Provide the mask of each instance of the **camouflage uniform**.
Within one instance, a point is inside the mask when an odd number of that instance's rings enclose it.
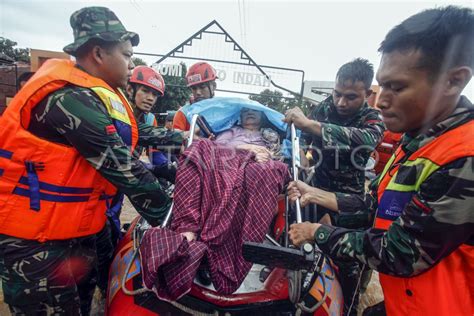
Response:
[[[312,184],[314,186],[335,193],[338,201],[347,194],[357,196],[362,200],[365,190],[365,168],[370,155],[382,138],[385,128],[379,112],[364,103],[359,111],[349,118],[342,118],[337,112],[331,95],[325,100],[311,113],[310,118],[321,123],[321,136],[310,134],[302,135],[313,148],[313,158],[320,164],[316,169]],[[345,306],[343,311],[348,312],[350,304],[354,297],[354,304],[351,310],[351,315],[356,314],[358,301],[357,281],[361,272],[358,263],[336,262],[340,269],[339,277],[343,290]],[[317,217],[311,220],[316,222],[326,213],[330,215],[332,222],[339,226],[359,228],[368,227],[367,215],[353,214],[342,212],[338,214],[317,206]]]
[[[365,231],[357,231],[323,225],[317,231],[315,238],[316,242],[322,250],[333,258],[343,260],[354,260],[366,264],[371,268],[386,274],[402,277],[413,277],[429,269],[464,243],[474,246],[474,157],[468,156],[457,160],[441,167],[422,183],[420,188],[403,210],[402,215],[392,223],[388,231],[371,228]],[[474,106],[463,96],[454,113],[448,118],[434,126],[429,131],[414,138],[405,135],[401,143],[405,151],[413,152],[449,130],[474,119]],[[374,214],[377,207],[376,189],[364,199],[348,195],[343,199],[346,206],[354,205],[354,209],[364,204],[371,208],[365,212]],[[427,214],[426,209],[431,209]],[[437,258],[432,260],[426,258]]]
[[[170,198],[163,192],[157,179],[133,156],[130,150],[116,131],[107,127],[113,126],[113,121],[99,97],[91,90],[71,85],[66,86],[52,93],[41,101],[32,111],[30,124],[27,129],[33,134],[49,141],[73,147],[106,179],[128,197],[139,213],[153,225],[157,225],[164,216],[171,203]],[[26,240],[0,234],[0,273],[6,302],[14,315],[46,315],[50,313],[72,315],[88,315],[96,283],[97,271],[97,256],[96,235],[64,240],[55,240],[42,243],[35,240]],[[92,38],[99,38],[109,41],[117,41],[130,40],[134,46],[138,43],[138,35],[125,29],[113,12],[105,8],[94,7],[82,9],[72,15],[71,24],[74,30],[75,42],[65,47],[65,51],[74,55],[76,50]],[[181,145],[183,135],[138,123],[139,135],[138,143],[142,146]]]
[[[101,101],[91,90],[70,86],[55,92],[36,106],[32,112],[32,119],[28,129],[34,134],[42,138],[55,142],[75,147],[84,158],[108,180],[128,196],[131,202],[151,224],[156,225],[166,212],[170,201],[167,195],[163,192],[156,178],[144,168],[141,162],[133,157],[130,150],[117,133],[108,134],[107,127],[113,124],[111,119]],[[138,145],[143,146],[162,146],[168,144],[174,144],[179,147],[182,142],[182,134],[161,128],[153,127],[143,123],[138,123],[139,133]]]
[[[51,241],[43,243],[32,240],[27,240],[0,235],[0,272],[5,303],[9,305],[11,315],[86,315],[90,314],[90,307],[97,280],[97,273],[95,266],[97,259],[95,244],[95,236],[58,241]]]
[[[385,129],[379,112],[365,103],[358,112],[349,118],[342,118],[337,112],[331,95],[325,100],[311,113],[310,118],[321,123],[321,137],[311,134],[304,134],[304,138],[315,150],[314,160],[321,163],[316,170],[313,185],[320,188],[333,192],[364,194],[365,174],[364,170],[371,153],[380,141]]]
[[[32,113],[32,119],[28,129],[34,134],[42,138],[58,143],[75,147],[106,179],[112,183],[128,196],[135,207],[150,223],[156,225],[170,207],[170,198],[162,191],[158,181],[139,161],[131,156],[130,150],[124,143],[118,134],[107,134],[106,126],[112,125],[112,121],[101,101],[90,90],[76,87],[67,87],[52,94],[35,107]],[[179,144],[183,141],[180,134],[156,128],[139,123],[139,143],[143,145],[160,145],[172,142]],[[33,241],[22,240],[0,235],[0,242],[15,241],[30,251],[35,249],[35,254],[43,251],[44,245]],[[8,296],[5,290],[5,299],[8,304],[15,305],[19,302],[14,298],[23,299],[23,296]],[[50,242],[48,248],[52,251],[49,260],[61,246],[56,246],[54,242]],[[10,266],[19,265],[26,259],[20,256],[17,261],[11,263]],[[63,260],[64,256],[63,252],[59,251],[58,261]],[[33,266],[39,266],[45,264],[39,259]],[[82,122],[79,124],[70,124],[73,122]],[[89,243],[94,249],[96,245]],[[3,288],[9,288],[8,284]],[[31,301],[33,296],[29,295]],[[91,261],[95,264],[95,260]]]
[[[126,30],[123,25],[115,14],[115,13],[104,7],[88,7],[79,10],[73,13],[70,18],[70,23],[72,28],[75,41],[62,49],[69,54],[75,56],[78,49],[92,39],[101,39],[108,42],[117,41],[121,42],[129,40],[131,41],[132,46],[137,46],[139,42],[139,38],[138,34]]]

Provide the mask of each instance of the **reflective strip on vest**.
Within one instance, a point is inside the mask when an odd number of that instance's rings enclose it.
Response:
[[[469,153],[470,148],[459,150],[465,144],[461,137],[469,137],[470,130],[474,129],[474,120],[447,132],[419,149],[408,157],[401,147],[398,148],[385,167],[378,181],[378,206],[374,226],[374,228],[387,230],[393,221],[394,221],[401,215],[403,210],[410,201],[414,193],[418,191],[422,183],[432,174],[439,169],[442,162],[449,161],[450,157],[454,159],[465,156]],[[450,140],[450,138],[455,138],[456,142]],[[398,163],[406,158],[404,162]],[[457,145],[457,142],[462,142]]]
[[[419,158],[413,161],[407,161],[398,167],[398,169],[389,182],[379,200],[375,224],[375,228],[378,228],[387,230],[390,225],[394,221],[401,215],[404,208],[411,200],[414,193],[418,190],[420,186],[431,174],[441,167],[425,158]]]
[[[111,117],[118,134],[122,139],[127,146],[132,146],[132,124],[126,108],[127,105],[124,105],[118,96],[107,89],[100,87],[93,87],[92,90],[98,95],[105,105],[109,114]]]
[[[98,95],[105,105],[110,115],[113,119],[118,120],[128,125],[131,125],[131,121],[126,110],[125,106],[117,95],[109,90],[102,87],[93,87],[92,90]]]
[[[391,223],[397,219],[401,215],[404,208],[411,200],[413,195],[418,191],[421,184],[433,173],[441,167],[427,158],[419,158],[412,161],[406,161],[398,166],[394,166],[395,172],[392,176],[388,175],[390,167],[387,168],[382,175],[381,180],[386,176],[390,177],[390,180],[383,190],[383,194],[379,197],[379,201],[377,211],[375,223],[374,227],[387,230]]]

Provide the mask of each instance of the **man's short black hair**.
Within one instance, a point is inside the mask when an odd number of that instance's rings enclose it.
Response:
[[[29,71],[21,74],[17,79],[17,83],[18,87],[20,87],[20,83],[24,81],[25,82],[26,82],[36,73],[34,72],[29,72]]]
[[[352,61],[345,64],[340,67],[336,75],[336,79],[338,83],[343,83],[347,80],[351,80],[353,82],[359,81],[363,82],[366,89],[369,90],[372,84],[374,76],[374,71],[373,66],[367,59],[357,58]]]
[[[419,67],[427,70],[433,75],[437,75],[443,69],[449,69],[455,66],[468,66],[473,68],[474,18],[473,9],[453,6],[448,6],[441,8],[429,9],[421,12],[410,17],[389,31],[379,48],[379,52],[384,53],[389,53],[395,51],[420,50],[423,55],[419,62]]]

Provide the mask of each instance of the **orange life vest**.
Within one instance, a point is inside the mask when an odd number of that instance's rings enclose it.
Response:
[[[173,120],[173,129],[177,129],[183,131],[189,131],[190,129],[190,125],[185,115],[181,109],[177,111]]]
[[[394,133],[387,130],[384,133],[382,141],[376,148],[376,153],[377,151],[378,157],[377,162],[374,168],[376,175],[380,174],[389,160],[392,155],[396,150],[403,134],[398,133]]]
[[[380,280],[384,292],[387,315],[408,315],[412,316],[431,315],[474,315],[474,246],[464,244],[458,248],[430,269],[417,276],[406,278],[392,276],[380,273]],[[388,230],[392,222],[400,216],[405,206],[419,189],[420,185],[432,174],[442,166],[463,157],[474,156],[474,121],[470,121],[441,135],[412,154],[407,159],[406,154],[400,146],[387,164],[379,180],[378,193],[379,204],[374,227],[381,229]],[[412,171],[409,176],[397,177],[401,167],[405,173]]]
[[[45,62],[32,79],[20,91],[14,98],[0,120],[0,197],[0,233],[14,237],[41,241],[66,239],[90,235],[99,232],[105,224],[107,206],[111,198],[118,190],[83,158],[75,148],[51,142],[34,135],[27,130],[32,109],[47,96],[68,84],[91,89],[102,101],[114,123],[111,129],[115,127],[124,142],[129,144],[132,150],[136,146],[138,138],[138,129],[132,110],[127,100],[119,90],[114,90],[102,80],[89,75],[76,67],[72,61],[51,59]]]

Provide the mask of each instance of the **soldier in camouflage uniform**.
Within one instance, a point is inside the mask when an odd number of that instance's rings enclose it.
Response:
[[[293,122],[296,127],[303,130],[303,137],[314,150],[313,156],[317,162],[317,166],[312,185],[325,191],[332,192],[338,199],[346,194],[354,194],[363,196],[365,192],[365,175],[364,170],[371,153],[380,141],[385,129],[378,111],[370,107],[365,100],[373,93],[370,89],[374,74],[373,67],[367,60],[358,58],[341,66],[336,75],[336,84],[332,95],[318,105],[307,119],[299,108],[288,110],[285,119],[288,123]],[[360,273],[359,264],[339,262],[340,278],[345,301],[344,309],[346,313],[353,299],[356,308],[358,301],[357,281]],[[362,222],[358,221],[360,216],[345,212],[339,213],[340,209],[329,209],[320,205],[317,209],[317,221],[325,214],[329,214],[332,222],[339,226],[359,228],[364,228],[368,226],[367,217]],[[352,309],[354,316],[357,308]]]
[[[365,175],[364,170],[371,153],[379,142],[385,129],[379,112],[368,105],[365,100],[373,93],[370,88],[373,78],[373,66],[366,60],[358,58],[342,66],[338,71],[336,77],[336,84],[332,95],[318,105],[307,119],[299,108],[288,110],[285,114],[285,121],[289,123],[293,122],[297,128],[302,129],[304,138],[314,151],[313,157],[318,164],[312,185],[328,191],[363,195],[365,191]]]
[[[409,18],[391,30],[381,45],[382,58],[377,78],[382,88],[378,103],[387,129],[397,133],[405,133],[400,146],[379,177],[376,187],[365,199],[349,194],[336,201],[335,197],[325,197],[333,204],[342,202],[346,210],[362,212],[364,201],[368,213],[376,213],[374,227],[365,231],[359,231],[306,222],[292,225],[289,237],[297,246],[307,241],[314,242],[334,259],[360,262],[380,272],[380,279],[384,292],[387,315],[474,315],[474,280],[472,274],[474,268],[474,105],[461,93],[472,77],[473,61],[474,15],[472,9],[453,7],[425,10]],[[304,184],[294,182],[288,187],[291,199],[302,197],[303,204],[313,202],[318,192]]]
[[[128,197],[139,213],[153,225],[157,225],[166,213],[171,203],[170,199],[162,189],[157,179],[132,154],[130,149],[119,135],[103,102],[92,90],[69,84],[49,94],[32,109],[30,123],[27,128],[30,133],[47,141],[75,148],[102,176]],[[5,301],[14,315],[46,315],[51,313],[66,315],[88,315],[96,283],[96,235],[62,240],[51,240],[43,242],[0,235],[0,269]],[[113,88],[125,88],[133,63],[131,59],[133,52],[132,47],[139,43],[138,34],[127,31],[113,12],[103,7],[88,7],[75,12],[70,19],[76,41],[64,48],[65,52],[75,56],[77,61],[75,66],[89,74],[101,79]],[[172,145],[179,148],[183,138],[182,133],[169,131],[138,123],[138,144],[142,146],[154,146]]]

